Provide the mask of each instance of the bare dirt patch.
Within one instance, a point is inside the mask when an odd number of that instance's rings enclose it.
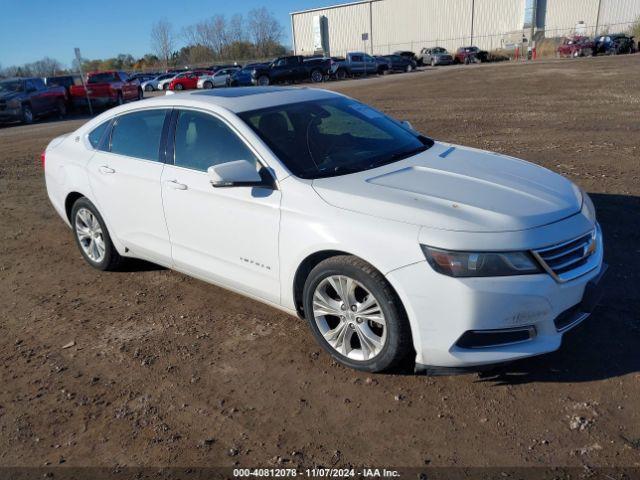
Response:
[[[640,466],[640,156],[640,55],[521,65],[470,66],[326,85],[376,106],[438,139],[493,150],[527,159],[568,176],[592,194],[605,235],[607,260],[611,266],[610,282],[603,303],[588,322],[566,336],[561,352],[505,367],[483,376],[428,377],[409,375],[366,375],[337,366],[314,342],[304,322],[247,299],[171,271],[140,265],[122,273],[100,273],[84,264],[68,230],[49,205],[37,156],[51,138],[80,126],[82,119],[0,128],[0,358],[0,465],[257,466],[277,465],[516,466],[565,465]]]

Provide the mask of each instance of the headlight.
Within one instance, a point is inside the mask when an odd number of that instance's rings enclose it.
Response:
[[[592,201],[587,192],[581,189],[582,197],[582,211],[585,216],[591,221],[595,223],[596,221],[596,213],[594,205]]]
[[[543,272],[529,252],[463,252],[443,250],[421,245],[423,251],[428,262],[434,270],[442,274],[454,277],[478,277],[501,276],[531,274]]]

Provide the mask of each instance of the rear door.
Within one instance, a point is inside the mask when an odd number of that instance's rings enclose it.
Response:
[[[210,166],[237,160],[246,160],[253,163],[259,171],[262,165],[256,154],[226,121],[208,112],[184,109],[176,112],[174,134],[169,137],[176,147],[169,147],[173,161],[168,160],[162,175],[162,194],[165,215],[171,240],[173,261],[176,268],[200,278],[236,289],[278,304],[280,297],[278,250],[278,238],[280,215],[280,191],[272,188],[247,187],[214,188],[206,171]]]
[[[166,132],[169,108],[141,110],[122,114],[113,121],[109,136],[101,150],[97,151],[91,159],[88,166],[90,183],[98,208],[105,219],[111,234],[115,236],[136,256],[168,266],[171,261],[171,250],[162,205],[160,180],[164,166],[160,150],[161,141]]]

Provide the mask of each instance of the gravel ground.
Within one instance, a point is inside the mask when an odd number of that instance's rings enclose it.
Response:
[[[401,466],[640,466],[640,55],[520,65],[510,64],[429,69],[412,74],[326,84],[330,87],[374,105],[438,139],[506,153],[535,162],[563,174],[591,192],[603,226],[610,276],[603,304],[586,323],[567,335],[560,352],[501,368],[487,374],[438,377],[363,374],[338,366],[315,344],[304,322],[248,299],[157,266],[139,263],[118,274],[97,272],[83,262],[70,233],[48,203],[38,156],[49,140],[82,124],[82,118],[0,128],[0,303],[3,315],[0,321],[0,466],[212,466],[396,465]]]

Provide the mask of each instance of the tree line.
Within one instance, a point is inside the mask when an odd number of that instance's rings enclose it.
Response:
[[[282,44],[283,27],[266,7],[251,9],[246,15],[236,14],[229,17],[218,14],[178,30],[166,19],[159,20],[153,24],[150,34],[150,43],[152,52],[137,58],[130,54],[123,53],[111,58],[101,59],[82,59],[82,67],[84,71],[111,70],[144,71],[209,64],[221,61],[239,61],[265,59],[286,54],[287,48]],[[43,77],[78,72],[77,60],[73,60],[70,69],[54,58],[45,57],[41,60],[17,66],[0,67],[0,77],[28,76]]]

